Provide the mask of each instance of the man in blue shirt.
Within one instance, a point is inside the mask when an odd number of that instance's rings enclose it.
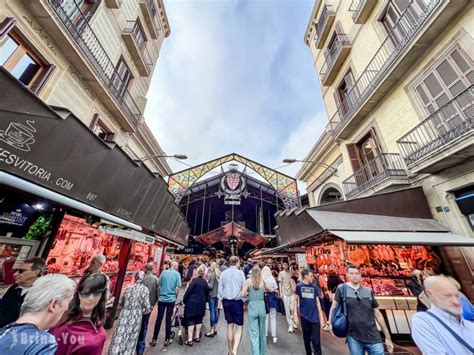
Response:
[[[460,298],[460,294],[456,287],[444,276],[430,276],[424,282],[425,292],[429,298],[432,304],[430,309],[426,312],[417,312],[412,319],[412,337],[416,344],[424,354],[463,355],[472,355],[474,352],[474,323],[465,320],[462,316],[462,307]]]
[[[72,299],[76,285],[73,281],[64,275],[54,274],[50,274],[36,280],[26,296],[22,305],[20,318],[14,322],[0,329],[0,354],[5,355],[30,354],[55,355],[57,348],[57,342],[54,336],[45,331],[56,325],[60,320]]]
[[[299,304],[300,314],[300,322],[302,329],[305,348],[307,355],[312,355],[311,343],[312,343],[314,354],[318,355],[322,354],[320,338],[320,319],[324,319],[319,298],[319,289],[313,284],[314,278],[312,270],[305,268],[301,270],[301,274],[303,281],[297,284],[296,289],[297,300]]]
[[[243,302],[240,295],[245,279],[245,275],[239,268],[239,258],[236,256],[232,256],[229,261],[230,267],[222,272],[218,287],[218,298],[222,300],[224,310],[225,318],[227,322],[227,336],[229,353],[233,354],[237,354],[241,339],[243,330],[244,317]]]
[[[161,324],[166,312],[165,331],[165,347],[169,346],[172,342],[171,336],[172,316],[177,296],[179,294],[179,290],[181,286],[181,277],[177,270],[179,265],[177,261],[172,261],[170,269],[163,271],[160,277],[159,286],[160,284],[160,295],[158,303],[158,313],[154,329],[153,337],[150,343],[151,346],[156,346],[156,342],[160,331]]]

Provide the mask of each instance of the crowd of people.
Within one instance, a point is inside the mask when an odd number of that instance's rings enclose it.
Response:
[[[119,314],[108,349],[109,354],[144,354],[151,311],[157,306],[157,314],[150,346],[155,347],[164,321],[164,347],[173,344],[172,323],[177,307],[184,306],[182,321],[186,329],[184,346],[193,346],[201,341],[201,336],[212,338],[217,335],[222,312],[227,324],[226,334],[229,354],[237,355],[244,332],[244,312],[248,311],[248,334],[253,355],[265,355],[267,351],[267,340],[277,344],[277,312],[285,315],[289,335],[301,328],[306,355],[322,354],[321,331],[332,332],[334,310],[341,304],[345,305],[347,316],[347,345],[351,355],[376,354],[395,351],[386,322],[372,290],[361,284],[362,276],[357,266],[348,264],[346,271],[347,282],[332,274],[322,288],[319,283],[317,271],[307,268],[300,269],[295,262],[276,263],[271,259],[264,261],[242,260],[235,256],[225,259],[210,260],[207,256],[195,258],[186,266],[176,261],[166,262],[163,273],[157,276],[151,263],[135,274],[133,284],[126,288],[120,301]],[[104,256],[96,255],[77,284],[66,276],[58,274],[47,274],[44,260],[40,258],[30,259],[19,265],[14,274],[15,282],[0,299],[0,354],[102,354],[107,335],[104,328],[106,305],[110,297],[108,277],[100,271]],[[418,300],[417,311],[412,320],[412,338],[424,354],[473,354],[474,322],[473,307],[466,296],[460,292],[461,285],[452,277],[434,274],[429,270],[414,270],[412,279],[407,285]],[[209,315],[208,331],[204,331],[203,322],[207,310]],[[185,289],[182,301],[177,301],[184,283]]]

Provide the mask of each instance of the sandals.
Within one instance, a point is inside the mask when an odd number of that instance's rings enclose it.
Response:
[[[204,335],[207,337],[214,337],[216,334],[216,332],[209,332]]]
[[[200,337],[196,337],[198,338],[194,338],[193,341],[199,343],[200,341]]]
[[[185,341],[184,344],[191,347],[193,346],[193,341]]]

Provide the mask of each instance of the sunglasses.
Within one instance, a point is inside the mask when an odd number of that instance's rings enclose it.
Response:
[[[362,300],[361,299],[358,293],[358,291],[355,291],[355,294],[358,301]]]
[[[15,269],[14,271],[20,274],[22,274],[24,272],[33,271],[30,269]]]
[[[83,297],[88,297],[92,295],[94,296],[98,296],[102,294],[105,290],[106,289],[99,289],[101,290],[89,291],[81,291],[80,290],[79,295]]]

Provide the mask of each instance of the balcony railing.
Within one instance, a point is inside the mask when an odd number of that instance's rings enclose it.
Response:
[[[376,0],[352,0],[351,5],[350,3],[349,11],[352,12],[352,16],[354,23],[360,24],[365,23],[365,22],[369,16],[376,4]]]
[[[157,39],[158,35],[157,31],[160,30],[160,25],[158,17],[158,9],[156,5],[156,0],[140,0],[139,4],[140,4],[145,15],[145,19],[151,35],[152,39]]]
[[[363,166],[347,179],[343,181],[343,187],[345,195],[348,198],[353,197],[369,189],[374,187],[382,182],[392,178],[406,177],[407,174],[400,154],[392,153],[383,153],[378,156]]]
[[[146,41],[140,28],[138,22],[134,21],[127,21],[126,25],[123,30],[123,34],[130,35],[133,41],[133,45],[130,51],[135,62],[139,70],[142,75],[147,76],[151,73],[153,65],[152,59],[147,47]]]
[[[342,64],[342,62],[345,58],[351,45],[351,42],[346,34],[337,34],[332,45],[328,48],[324,54],[325,60],[320,72],[320,76],[323,86],[330,85],[331,77],[336,76],[330,74],[339,68],[334,64],[336,63]],[[345,54],[343,58],[341,58],[343,53]]]
[[[422,159],[447,146],[452,142],[465,134],[474,130],[474,86],[470,86],[448,103],[432,114],[398,140],[397,143],[402,153],[404,159],[408,167],[412,166]]]
[[[322,10],[321,14],[318,21],[316,25],[316,44],[317,48],[321,48],[326,37],[329,32],[329,28],[333,21],[334,21],[335,15],[332,5],[325,5]]]
[[[343,107],[338,107],[331,120],[337,136],[340,133],[346,122],[350,120],[362,105],[370,96],[378,85],[393,66],[403,50],[407,47],[426,21],[435,10],[442,0],[426,0],[426,5],[420,13],[418,5],[421,2],[412,0],[385,39],[362,73],[356,81],[355,85],[349,90],[348,95],[352,100],[343,103]]]
[[[89,18],[84,15],[74,1],[63,2],[58,0],[47,0],[63,25],[84,54],[97,74],[127,118],[134,126],[138,126],[142,118],[142,114],[135,101],[125,86],[126,86],[117,72],[115,67],[88,22]]]

